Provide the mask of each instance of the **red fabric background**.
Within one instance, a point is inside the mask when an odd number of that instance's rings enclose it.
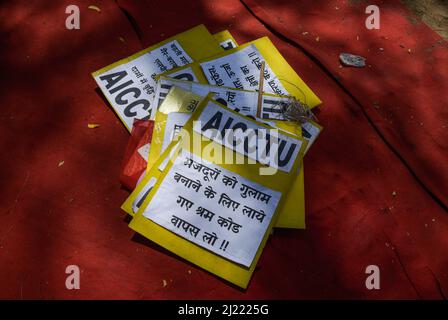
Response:
[[[381,31],[370,31],[364,28],[364,2],[326,1],[208,1],[99,1],[94,2],[102,12],[87,9],[92,1],[3,2],[0,7],[1,114],[0,143],[2,153],[0,159],[0,298],[156,298],[160,299],[183,298],[243,298],[446,298],[448,293],[447,145],[447,102],[446,43],[422,23],[413,23],[409,13],[396,1],[379,2],[382,13]],[[205,23],[213,33],[228,28],[240,44],[267,34],[288,61],[323,101],[318,116],[325,129],[305,160],[307,227],[305,231],[277,230],[269,241],[247,290],[243,291],[174,256],[132,232],[127,226],[125,215],[119,208],[128,193],[120,187],[118,177],[129,134],[99,93],[89,73],[199,23]],[[339,68],[338,55],[343,50],[366,56],[371,67],[356,69]],[[81,30],[65,30],[65,6],[76,3],[81,8]],[[70,291],[65,288],[65,267],[76,263],[81,269],[81,290]],[[381,289],[369,291],[365,286],[365,267],[372,264],[379,265],[381,272]],[[100,127],[94,130],[86,128],[88,123],[100,123]]]

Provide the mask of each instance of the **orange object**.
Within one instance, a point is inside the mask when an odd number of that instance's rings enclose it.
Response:
[[[131,133],[131,136],[127,145],[123,161],[122,169],[120,177],[120,181],[128,190],[133,190],[137,184],[140,178],[146,169],[150,143],[152,139],[153,126],[154,122],[151,120],[135,120],[133,126]]]

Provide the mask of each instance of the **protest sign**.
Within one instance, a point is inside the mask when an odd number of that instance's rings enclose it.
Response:
[[[127,58],[123,59],[97,71],[92,74],[99,87],[128,130],[131,130],[134,119],[150,119],[154,112],[152,104],[156,83],[156,76],[171,69],[190,64],[194,61],[203,59],[224,51],[204,26],[200,25],[147,48]]]
[[[226,106],[245,115],[256,116],[257,112],[257,108],[258,92],[238,89],[227,87],[223,87],[175,79],[164,76],[160,76],[157,86],[154,101],[159,106],[163,102],[169,91],[173,86],[177,87],[200,96],[204,97],[211,92],[215,94],[213,99]],[[283,113],[284,105],[290,102],[290,97],[268,94],[262,94],[262,110],[261,115],[263,119],[270,120],[285,120]],[[314,121],[311,120],[301,125],[304,137],[308,142],[307,151],[317,138],[323,128]]]
[[[154,103],[158,105],[162,103],[171,87],[174,86],[178,87],[186,91],[189,91],[204,97],[211,92],[215,94],[214,99],[224,105],[245,115],[256,116],[257,112],[258,92],[254,91],[236,89],[231,87],[218,86],[170,78],[165,76],[160,76],[157,86],[154,99]],[[291,98],[270,94],[263,94],[262,103],[262,119],[268,119],[283,120],[282,111],[282,104],[289,100]]]
[[[220,166],[211,163],[183,149],[176,161],[164,177],[148,206],[144,210],[143,215],[156,223],[177,234],[230,260],[248,267],[252,262],[280,199],[281,193],[258,184]],[[198,169],[204,174],[201,179],[198,175]],[[175,195],[167,197],[168,193]],[[200,234],[201,229],[205,230]]]
[[[155,122],[152,138],[152,144],[148,159],[148,171],[173,139],[175,135],[190,118],[191,114],[203,98],[191,92],[188,92],[176,87],[172,87],[166,98],[156,111]]]
[[[214,163],[215,157],[205,151],[207,145],[217,149],[224,147],[216,140],[201,139],[209,135],[210,125],[219,126],[219,121],[213,120],[225,114],[227,118],[226,122],[232,120],[233,127],[245,125],[249,128],[260,130],[272,128],[264,124],[259,123],[232,111],[207,98],[201,102],[193,116],[184,128],[183,134],[187,134],[193,139],[187,139],[182,136],[178,152],[174,152],[174,161],[168,163],[157,181],[130,224],[131,228],[178,255],[235,284],[245,288],[251,276],[287,192],[293,181],[292,173],[298,170],[306,143],[299,137],[283,132],[279,133],[280,144],[284,145],[289,143],[289,147],[278,150],[274,155],[283,160],[277,163],[285,170],[276,170],[271,176],[263,176],[258,173],[267,166],[257,162],[253,165],[243,165],[222,163],[218,164]],[[208,190],[214,197],[201,196],[200,209],[192,200],[187,198],[187,192],[199,193]],[[161,197],[173,202],[170,210],[155,200]],[[193,121],[201,118],[207,122],[201,127],[194,127]],[[190,142],[196,140],[200,141],[200,148],[195,148]],[[247,237],[252,239],[246,244],[240,242]],[[176,192],[182,190],[180,194],[173,192],[173,185],[177,185]],[[227,146],[226,150],[231,150],[234,157],[236,152]],[[211,208],[219,207],[220,211],[214,212]],[[177,142],[172,142],[171,147],[175,146]],[[216,201],[213,207],[210,201]],[[212,211],[213,215],[204,210]],[[201,171],[193,174],[195,170]]]
[[[99,87],[128,130],[134,128],[125,153],[120,179],[123,185],[132,191],[121,208],[133,217],[129,226],[143,236],[191,262],[241,287],[246,288],[273,227],[292,228],[305,228],[305,210],[303,158],[322,130],[310,109],[320,104],[320,100],[290,66],[266,36],[240,46],[227,29],[212,35],[202,24],[92,73]]]
[[[192,114],[185,111],[184,105],[190,105],[190,99],[197,100],[202,99],[195,95],[190,96],[184,91],[177,87],[171,87],[167,99],[163,101],[157,112],[155,123],[151,148],[148,163],[147,177],[138,185],[136,189],[128,198],[125,202],[122,207],[128,214],[133,215],[136,211],[132,206],[133,203],[139,203],[143,200],[139,198],[147,195],[141,192],[149,182],[151,178],[158,178],[160,171],[156,170],[152,170],[155,165],[157,167],[156,162],[160,155],[164,152],[166,147],[172,140],[176,133],[188,120]],[[303,169],[301,169],[289,193],[275,225],[276,227],[293,228],[305,228],[304,183]],[[299,127],[294,123],[283,121],[275,121],[271,124],[293,134],[298,135],[302,134]],[[176,79],[173,83],[179,83]],[[178,112],[183,109],[185,112]]]
[[[278,51],[268,37],[264,37],[248,43],[247,43],[205,59],[186,66],[174,69],[163,74],[172,78],[172,73],[178,74],[183,73],[185,77],[180,79],[195,78],[199,82],[247,90],[258,90],[261,62],[265,61],[264,82],[263,92],[284,95],[289,95],[294,97],[311,108],[321,104],[320,100],[308,86],[304,82]]]

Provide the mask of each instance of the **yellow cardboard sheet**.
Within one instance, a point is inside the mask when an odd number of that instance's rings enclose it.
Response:
[[[157,168],[159,163],[163,160],[161,155],[162,145],[164,138],[168,115],[167,110],[170,112],[191,112],[185,109],[185,105],[191,105],[191,102],[197,103],[202,98],[198,96],[180,89],[176,87],[172,87],[169,93],[157,112],[155,122],[148,162],[147,174],[137,186],[122,206],[122,209],[130,215],[134,215],[133,205],[138,197],[147,184],[152,179],[158,179],[160,172]],[[304,187],[304,175],[302,166],[286,198],[285,204],[281,210],[277,221],[275,227],[305,229],[305,210]],[[302,134],[300,127],[294,123],[282,121],[271,121],[274,125],[280,129],[299,136]],[[157,162],[158,158],[161,161]]]
[[[289,172],[278,170],[272,175],[259,175],[260,169],[267,167],[259,163],[249,165],[233,164],[220,164],[218,165],[254,182],[282,193],[281,198],[272,218],[250,267],[246,267],[231,261],[185,239],[162,227],[143,216],[145,209],[152,200],[157,190],[173,163],[169,161],[155,185],[129,225],[132,229],[177,255],[242,288],[246,288],[271,231],[285,198],[284,194],[288,192],[294,180],[294,173],[298,171],[306,144],[301,137],[282,132],[286,136],[301,141],[299,154],[295,159]],[[185,126],[183,133],[187,132],[196,141],[202,141],[199,148],[192,147],[190,139],[181,139],[180,147],[210,162],[215,160],[203,149],[212,144],[218,149],[220,145],[207,139],[201,139],[201,135],[193,131],[193,121],[198,119],[205,110],[215,110],[221,108],[232,114],[236,118],[251,122],[256,126],[261,126],[269,130],[269,126],[256,122],[214,102],[209,97],[200,103],[193,116]],[[162,156],[164,159],[169,153],[168,148]],[[177,142],[172,142],[170,148],[176,147]],[[172,157],[176,157],[176,151]]]
[[[151,168],[162,153],[162,146],[165,134],[165,129],[167,122],[168,114],[173,112],[192,113],[202,99],[203,98],[190,92],[187,92],[176,87],[172,87],[169,93],[164,101],[157,110],[154,122],[154,127],[152,135],[152,140],[148,160],[147,172]]]
[[[186,66],[174,69],[163,74],[164,75],[169,76],[174,73],[178,73],[182,70],[188,69],[200,83],[208,83],[207,79],[202,70],[200,63],[214,60],[242,50],[251,45],[255,46],[263,57],[265,61],[276,75],[286,90],[295,98],[313,108],[321,104],[321,100],[317,96],[306,84],[287,62],[267,36],[258,39],[239,46],[236,48],[222,52],[214,56],[198,61]]]
[[[224,51],[203,24],[174,36],[140,51],[128,57],[111,64],[92,73],[93,77],[103,92],[106,98],[128,130],[131,131],[134,117],[140,119],[152,112],[151,102],[152,89],[155,89],[150,84],[160,72],[152,74],[146,74],[151,72],[146,70],[144,62],[138,58],[174,41],[180,46],[181,51],[185,52],[194,61],[199,61]],[[101,76],[116,71],[118,75],[110,78],[106,81],[100,79]],[[118,77],[119,72],[126,73],[122,80]],[[118,99],[116,95],[120,95]],[[132,82],[132,84],[125,85]]]

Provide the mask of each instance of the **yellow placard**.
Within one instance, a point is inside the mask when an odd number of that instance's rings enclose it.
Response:
[[[306,144],[300,137],[282,131],[282,139],[292,139],[300,149],[295,157],[289,159],[286,164],[281,164],[283,169],[275,170],[271,176],[259,175],[262,171],[268,168],[258,162],[248,165],[219,163],[219,166],[255,183],[280,193],[282,195],[259,246],[254,258],[249,267],[233,262],[183,238],[155,223],[143,215],[146,209],[153,199],[164,179],[173,165],[172,161],[168,162],[156,183],[130,223],[130,227],[147,238],[187,260],[241,287],[246,288],[277,217],[285,200],[285,196],[294,182],[294,173],[298,171]],[[209,153],[204,150],[211,147],[218,149],[222,147],[219,143],[204,138],[204,131],[200,134],[195,131],[193,121],[200,119],[205,115],[223,112],[230,115],[235,119],[249,123],[258,128],[273,129],[268,126],[252,120],[237,113],[213,101],[208,97],[200,103],[192,118],[185,126],[180,142],[172,142],[170,148],[183,149],[209,162],[213,163],[216,159]],[[171,152],[167,149],[161,157],[166,158]],[[174,159],[178,155],[177,149],[173,154]],[[191,141],[199,142],[199,149],[197,144],[191,143]],[[187,135],[193,139],[186,139]],[[232,151],[235,157],[237,152]]]
[[[212,56],[224,51],[203,24],[195,27],[142,50],[129,57],[120,60],[92,73],[93,77],[101,90],[127,129],[131,131],[134,119],[144,119],[151,118],[155,111],[153,100],[156,85],[157,75],[177,67]]]
[[[187,111],[184,106],[190,105],[192,100],[196,103],[202,98],[187,91],[185,91],[176,87],[172,87],[169,93],[157,112],[154,124],[154,128],[148,162],[147,173],[145,177],[131,194],[121,208],[132,216],[136,210],[131,207],[137,198],[139,202],[142,191],[147,185],[150,179],[156,179],[160,176],[160,171],[154,168],[158,168],[158,159],[162,158],[162,146],[164,139],[168,116],[166,110],[173,112]],[[282,208],[277,221],[274,227],[305,229],[305,210],[304,187],[304,177],[303,168],[301,168],[299,173],[292,186],[287,196],[285,204]],[[301,127],[294,123],[283,121],[269,121],[275,126],[282,130],[300,136],[302,133]],[[316,126],[320,126],[313,122]]]
[[[289,94],[310,107],[313,108],[321,104],[321,100],[317,96],[306,84],[287,62],[267,36],[241,45],[236,48],[222,52],[216,55],[180,68],[177,68],[163,74],[164,75],[169,76],[173,73],[177,73],[182,70],[188,69],[200,83],[208,83],[207,79],[202,69],[200,64],[212,61],[240,51],[252,45],[255,46],[263,57],[265,61],[275,74]]]
[[[172,87],[165,99],[158,109],[155,117],[151,145],[148,160],[147,172],[151,168],[162,153],[162,148],[164,140],[166,126],[169,113],[181,112],[182,113],[192,113],[197,105],[203,98],[190,92],[185,91],[176,87]]]

